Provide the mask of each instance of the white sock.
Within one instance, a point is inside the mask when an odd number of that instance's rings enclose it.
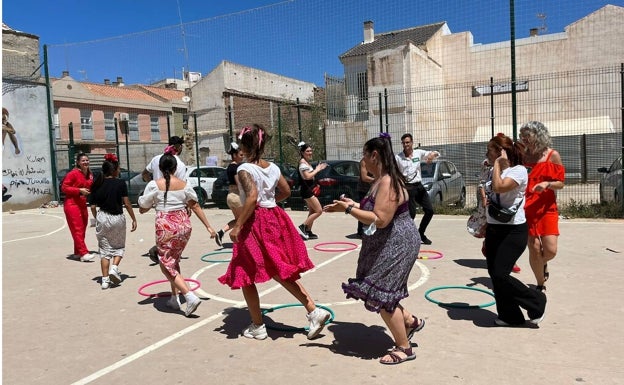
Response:
[[[192,292],[190,291],[185,294],[184,295],[187,302],[190,302],[195,300],[199,298]]]

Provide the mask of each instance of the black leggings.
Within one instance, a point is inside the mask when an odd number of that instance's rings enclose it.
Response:
[[[429,224],[434,214],[433,207],[427,191],[420,182],[414,184],[407,184],[406,188],[408,191],[409,201],[408,203],[410,216],[413,220],[416,215],[417,204],[422,207],[424,214],[420,222],[419,229],[419,234],[424,235]]]
[[[542,293],[529,287],[511,275],[512,268],[524,251],[527,245],[528,233],[528,227],[526,223],[515,225],[501,225],[488,223],[486,232],[485,243],[488,272],[491,278],[496,301],[496,305],[499,319],[513,325],[519,325],[525,323],[525,318],[520,308],[524,308],[530,320],[541,317],[545,309],[546,303],[546,296]]]

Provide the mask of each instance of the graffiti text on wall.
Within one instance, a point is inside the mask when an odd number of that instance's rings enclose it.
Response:
[[[52,194],[51,183],[50,179],[45,175],[49,174],[47,169],[48,163],[45,156],[29,155],[26,158],[27,162],[24,167],[8,168],[3,169],[3,177],[10,178],[8,190],[19,190],[24,189],[29,195],[47,195]]]

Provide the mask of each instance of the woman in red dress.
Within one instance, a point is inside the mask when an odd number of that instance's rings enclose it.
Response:
[[[76,168],[67,173],[61,185],[61,189],[65,195],[65,199],[63,207],[69,229],[73,238],[74,248],[73,256],[84,262],[94,260],[94,255],[90,254],[85,242],[85,235],[88,221],[87,197],[90,193],[90,191],[93,181],[93,176],[89,167],[89,157],[84,153],[78,153],[76,160]]]
[[[552,142],[548,130],[541,122],[532,121],[524,124],[520,129],[520,138],[525,145],[526,149],[524,160],[529,172],[529,178],[525,198],[526,196],[525,210],[529,233],[528,244],[530,265],[536,278],[538,291],[546,291],[545,282],[549,279],[548,262],[556,256],[559,232],[558,225],[559,214],[556,202],[556,190],[564,188],[565,168],[558,152],[551,148]]]

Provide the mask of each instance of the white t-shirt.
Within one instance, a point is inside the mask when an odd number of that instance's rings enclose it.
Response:
[[[510,167],[502,171],[501,176],[502,179],[511,178],[517,182],[518,186],[513,190],[503,193],[497,194],[491,191],[491,180],[486,183],[486,191],[489,200],[493,200],[501,206],[508,208],[514,207],[519,204],[518,209],[516,214],[510,222],[506,223],[499,222],[492,218],[487,213],[487,223],[511,225],[521,224],[526,222],[524,207],[525,203],[524,198],[525,192],[528,182],[528,174],[526,168],[519,164],[518,166]],[[498,199],[500,195],[500,203]]]
[[[403,151],[395,155],[399,169],[406,179],[406,183],[410,184],[420,182],[422,181],[421,170],[421,161],[428,157],[432,153],[439,153],[436,151],[430,151],[419,149],[414,149],[411,157],[407,157]]]
[[[278,166],[272,163],[271,162],[267,168],[262,168],[256,164],[244,163],[237,168],[237,174],[244,170],[251,175],[255,183],[258,193],[257,203],[260,207],[271,208],[276,206],[275,195],[275,190],[278,182],[281,176],[281,172]],[[245,192],[239,182],[240,200],[244,204],[246,197]]]
[[[163,154],[161,154],[152,158],[146,167],[146,170],[152,174],[152,179],[155,180],[162,178],[163,176],[159,168],[159,161]],[[177,162],[177,166],[176,171],[174,175],[178,178],[184,180],[186,176],[186,166],[182,160],[181,160],[177,154],[175,157]]]
[[[167,193],[167,200],[165,205],[164,195],[165,191],[158,188],[155,180],[151,180],[146,186],[143,195],[139,197],[138,202],[139,206],[143,208],[150,208],[154,207],[156,211],[172,211],[185,209],[189,200],[197,201],[198,199],[196,194],[192,187],[187,183],[183,190],[169,190]]]

